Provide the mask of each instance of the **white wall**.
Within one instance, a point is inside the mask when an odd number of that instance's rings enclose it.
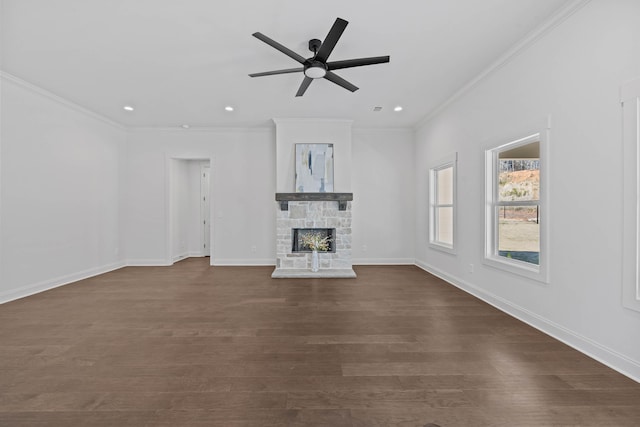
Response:
[[[619,89],[622,83],[640,75],[640,28],[637,24],[640,2],[633,0],[593,0],[507,64],[497,70],[421,128],[417,134],[416,157],[416,196],[417,200],[416,255],[419,265],[437,273],[462,287],[640,380],[640,313],[623,308],[621,301],[622,193],[622,146]],[[483,265],[484,195],[483,150],[542,129],[547,116],[551,116],[550,159],[544,159],[550,168],[550,283],[545,285]],[[427,166],[430,161],[454,151],[459,152],[458,187],[458,256],[452,256],[427,248]],[[469,264],[474,264],[475,272],[469,273]]]
[[[124,130],[43,91],[4,73],[2,77],[1,169],[1,218],[0,242],[2,257],[0,261],[0,302],[16,298],[122,266],[120,231],[120,160],[126,135]]]
[[[127,204],[127,214],[124,222],[127,236],[126,257],[131,265],[155,265],[171,263],[167,231],[168,209],[167,199],[171,181],[168,177],[169,158],[196,159],[211,159],[211,207],[213,220],[212,261],[215,265],[232,264],[275,264],[275,141],[273,129],[227,129],[199,130],[166,129],[131,131],[128,140],[126,166],[127,185],[124,197]]]
[[[413,131],[397,129],[381,129],[373,130],[354,129],[352,139],[352,186],[354,197],[352,204],[353,219],[352,254],[354,264],[413,264],[415,259],[414,251],[415,207],[415,183],[413,163],[414,155]]]

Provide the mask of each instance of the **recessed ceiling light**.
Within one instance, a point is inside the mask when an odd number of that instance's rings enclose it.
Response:
[[[189,129],[190,127],[190,125],[188,124],[182,124],[181,127],[185,129]]]
[[[230,112],[234,111],[234,108],[231,106],[226,106],[225,109],[226,111]]]
[[[403,110],[403,107],[399,106],[396,106],[394,109],[395,112],[399,112]]]
[[[123,108],[124,110],[129,111],[134,111],[134,107],[133,107],[129,105],[125,105]]]

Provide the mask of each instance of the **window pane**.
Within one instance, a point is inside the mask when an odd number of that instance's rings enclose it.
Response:
[[[453,245],[453,207],[438,207],[437,210],[437,214],[436,241],[442,243]]]
[[[499,206],[496,213],[498,216],[498,255],[508,258],[539,265],[540,239],[540,230],[538,210],[538,206]]]
[[[436,204],[440,205],[443,204],[453,204],[453,166],[441,169],[436,172],[437,176],[436,178],[437,186],[437,199]]]
[[[540,174],[539,159],[507,159],[499,158],[499,167],[498,201],[524,201],[539,200]]]

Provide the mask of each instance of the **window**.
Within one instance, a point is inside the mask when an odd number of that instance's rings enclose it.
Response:
[[[623,303],[626,308],[640,311],[640,210],[639,206],[640,200],[640,78],[623,85],[621,92],[622,109],[623,114],[624,176],[623,259]]]
[[[546,259],[543,247],[543,226],[546,219],[544,212],[544,189],[542,185],[541,158],[541,134],[535,134],[486,151],[486,173],[487,177],[486,188],[486,238],[485,259],[489,265],[537,279],[546,280]]]
[[[430,182],[430,217],[429,240],[431,247],[451,253],[455,253],[455,222],[456,214],[455,210],[456,190],[456,165],[457,155],[453,154],[437,163],[437,165],[431,168],[429,176]]]

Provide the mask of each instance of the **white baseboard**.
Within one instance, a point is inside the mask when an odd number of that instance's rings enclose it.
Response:
[[[2,304],[52,289],[92,277],[122,268],[127,264],[123,261],[119,261],[111,264],[86,270],[52,279],[14,289],[0,294],[0,304]]]
[[[126,265],[138,267],[139,266],[170,266],[178,262],[188,258],[196,257],[200,258],[206,256],[202,253],[188,252],[173,257],[169,263],[166,259],[133,259],[127,260]]]
[[[276,263],[275,259],[214,259],[213,266],[271,266],[275,267]]]
[[[173,256],[172,260],[172,264],[182,260],[188,258],[189,256],[188,252],[184,252],[184,253]]]
[[[554,322],[489,292],[485,291],[470,283],[457,277],[444,272],[426,263],[416,260],[415,265],[506,313],[543,332],[630,378],[640,383],[640,362],[631,359],[626,356],[615,351]]]
[[[353,265],[415,265],[415,259],[411,258],[355,258],[351,261]]]
[[[125,266],[135,267],[158,266],[168,266],[172,265],[165,260],[167,259],[130,259],[126,261]]]

